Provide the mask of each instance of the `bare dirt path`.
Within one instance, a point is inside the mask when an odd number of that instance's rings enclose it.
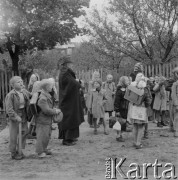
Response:
[[[61,141],[57,139],[57,130],[53,131],[51,140],[49,146],[53,151],[53,156],[43,159],[39,159],[34,155],[35,147],[35,140],[28,140],[26,149],[24,152],[27,157],[23,160],[19,161],[11,160],[8,150],[8,128],[4,129],[0,134],[0,180],[13,180],[30,179],[45,180],[47,179],[54,180],[105,180],[105,160],[107,157],[128,158],[122,168],[125,173],[129,170],[129,164],[134,162],[140,165],[144,163],[154,163],[156,158],[157,160],[164,165],[166,163],[173,163],[176,167],[176,176],[178,172],[178,139],[174,138],[172,133],[168,132],[168,129],[158,129],[155,124],[151,123],[149,124],[150,128],[149,139],[143,141],[144,149],[136,150],[133,146],[132,133],[127,133],[123,135],[127,142],[120,143],[115,140],[115,132],[111,129],[109,130],[110,134],[107,136],[103,134],[103,128],[100,126],[98,135],[93,135],[93,129],[90,128],[86,122],[80,126],[80,137],[78,143],[74,146],[70,147],[62,146]],[[149,173],[148,179],[153,180],[153,170],[149,168],[148,175]],[[117,179],[123,179],[117,173]],[[165,134],[170,136],[168,137],[164,137]]]

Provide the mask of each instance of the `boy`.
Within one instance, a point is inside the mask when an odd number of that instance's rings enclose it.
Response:
[[[9,118],[9,124],[10,138],[9,147],[11,154],[11,158],[17,160],[23,159],[24,157],[24,155],[20,156],[18,152],[18,141],[19,127],[19,123],[22,123],[22,149],[25,149],[26,137],[28,134],[27,115],[27,105],[28,107],[30,93],[24,89],[23,82],[20,76],[15,76],[11,78],[10,83],[13,89],[7,94],[5,101],[6,108],[6,112]]]

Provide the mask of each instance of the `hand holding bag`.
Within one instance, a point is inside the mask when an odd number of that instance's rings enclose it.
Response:
[[[63,113],[61,111],[60,113],[53,116],[53,122],[56,123],[60,123],[63,119]]]

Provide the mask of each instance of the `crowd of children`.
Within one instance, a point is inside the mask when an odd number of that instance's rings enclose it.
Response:
[[[148,121],[153,121],[151,122],[156,123],[159,128],[170,125],[170,131],[174,132],[174,136],[177,137],[177,117],[178,93],[178,88],[177,84],[178,76],[178,68],[174,68],[172,79],[167,79],[162,76],[157,76],[148,78],[144,76],[143,71],[143,67],[141,63],[137,63],[134,68],[134,72],[129,76],[131,77],[123,76],[121,77],[117,86],[117,89],[116,87],[111,74],[107,75],[107,80],[103,84],[101,81],[99,72],[94,72],[92,82],[91,80],[89,84],[88,95],[85,101],[89,102],[87,107],[89,111],[88,117],[90,120],[90,127],[94,127],[94,134],[97,134],[97,128],[103,123],[104,127],[104,131],[106,132],[105,113],[108,113],[110,120],[115,119],[115,126],[113,126],[113,129],[116,129],[117,135],[116,140],[122,142],[124,141],[122,134],[123,131],[126,131],[127,126],[132,124],[132,128],[134,137],[134,145],[137,149],[142,148],[141,140],[144,138],[148,139]],[[140,93],[143,92],[142,97],[141,103],[139,105],[130,100],[125,97],[128,87],[132,89],[136,88]],[[146,116],[142,119],[134,119],[135,115],[134,111],[142,113],[143,116]],[[115,112],[115,118],[112,117],[113,112]],[[120,126],[118,126],[116,122],[119,122]],[[90,119],[93,118],[93,121]]]
[[[87,95],[85,95],[83,89],[79,89],[84,110],[84,113],[87,109],[90,127],[94,128],[94,135],[98,133],[98,127],[103,123],[104,130],[104,134],[108,136],[108,131],[105,117],[105,113],[109,113],[109,119],[115,119],[113,127],[116,131],[116,140],[119,142],[124,142],[123,131],[128,131],[130,125],[132,127],[134,142],[134,146],[138,149],[142,148],[142,138],[148,138],[148,121],[156,122],[158,127],[167,126],[169,122],[170,130],[174,132],[174,136],[178,138],[178,68],[174,68],[172,80],[168,80],[161,76],[146,78],[143,73],[143,64],[137,63],[134,68],[134,72],[129,77],[125,76],[120,77],[117,87],[113,81],[113,76],[108,73],[106,82],[101,81],[99,72],[94,72],[93,77],[88,86]],[[36,128],[35,135],[36,133],[36,152],[38,156],[42,158],[52,153],[47,148],[50,137],[51,136],[52,124],[54,117],[60,115],[59,119],[62,120],[62,113],[60,109],[56,108],[55,103],[57,99],[57,90],[55,85],[55,81],[53,78],[40,80],[38,74],[33,74],[30,79],[28,90],[26,90],[21,77],[15,76],[11,78],[10,83],[13,89],[8,93],[5,100],[6,112],[8,116],[10,136],[9,146],[12,159],[20,160],[24,157],[23,153],[19,155],[19,143],[18,134],[21,133],[22,137],[22,148],[24,149],[27,136],[31,133],[31,129],[28,130],[31,126]],[[39,109],[38,114],[33,114],[30,118],[29,113],[29,107],[30,99],[33,99],[35,93],[40,93],[36,102]],[[139,98],[134,99],[129,92],[133,92],[139,96]],[[22,123],[22,131],[19,133],[19,123]],[[166,115],[169,115],[169,120],[166,120]],[[81,80],[80,82],[81,86],[83,84]],[[28,125],[28,121],[30,121],[30,125]]]

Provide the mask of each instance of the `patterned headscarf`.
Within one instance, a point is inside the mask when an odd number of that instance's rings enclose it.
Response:
[[[134,67],[134,71],[137,72],[143,72],[144,68],[143,70],[143,65],[140,63],[136,63]]]

